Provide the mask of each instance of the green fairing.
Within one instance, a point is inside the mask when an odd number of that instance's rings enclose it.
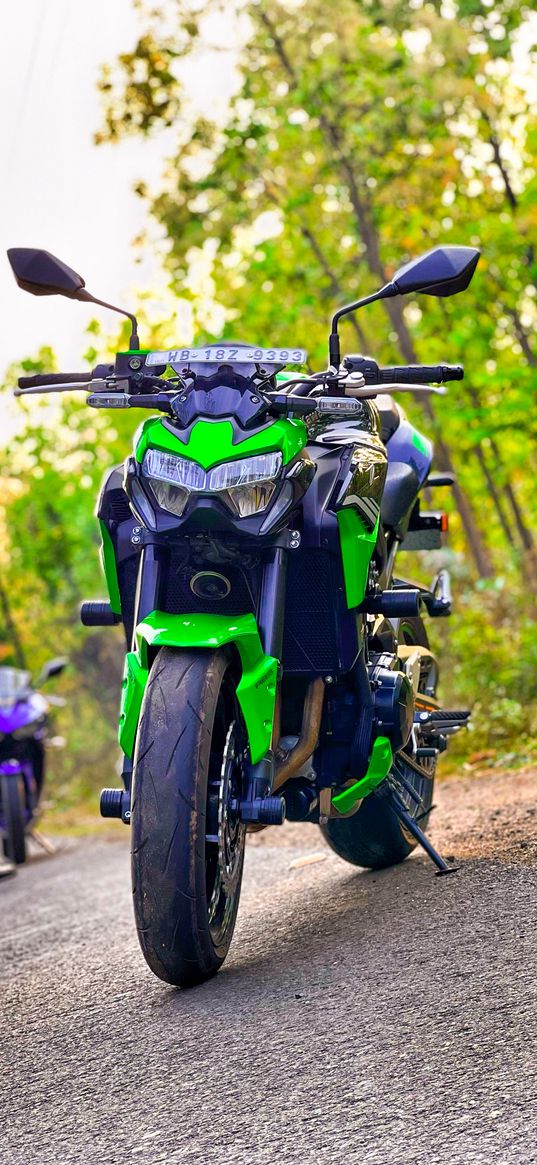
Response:
[[[99,520],[102,540],[101,553],[101,559],[107,585],[111,607],[113,612],[117,614],[121,614],[121,603],[117,571],[116,561],[114,549],[111,537],[109,532],[103,521]]]
[[[118,735],[120,747],[127,756],[132,757],[143,696],[148,677],[148,669],[141,666],[137,653],[130,652],[126,654],[123,676]]]
[[[233,642],[237,647],[242,667],[242,674],[236,691],[246,726],[252,763],[259,761],[271,746],[277,680],[278,660],[263,653],[255,618],[252,613],[234,617],[208,614],[174,615],[154,611],[136,627],[137,652],[127,654],[119,731],[119,742],[126,755],[132,756],[143,695],[149,672],[149,649],[167,646],[188,650],[197,648],[215,650]]]
[[[392,765],[393,759],[391,744],[388,738],[379,735],[374,742],[367,772],[364,777],[339,793],[332,797],[332,805],[340,814],[347,814],[356,806],[358,802],[372,792],[388,774]]]
[[[287,463],[306,445],[307,433],[304,423],[300,420],[280,419],[250,435],[237,435],[229,420],[217,421],[198,420],[193,428],[187,445],[177,436],[163,425],[161,419],[152,417],[141,426],[136,437],[136,461],[141,462],[148,447],[174,453],[195,461],[206,470],[218,464],[246,456],[279,450],[282,454],[283,464]]]
[[[361,604],[365,596],[367,585],[370,561],[376,542],[380,520],[379,517],[373,530],[369,532],[357,511],[350,505],[338,511],[337,516],[340,538],[347,604],[350,609]]]

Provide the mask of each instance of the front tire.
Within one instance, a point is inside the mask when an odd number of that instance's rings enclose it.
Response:
[[[238,802],[241,791],[244,736],[230,658],[226,653],[191,653],[163,648],[154,661],[144,697],[134,763],[131,817],[132,833],[132,869],[134,910],[140,945],[148,965],[159,978],[180,988],[195,985],[212,976],[222,966],[231,942],[239,904],[245,845],[245,828],[238,820]]]
[[[26,850],[25,830],[26,816],[26,802],[24,780],[22,773],[10,773],[1,775],[1,802],[5,828],[4,849],[7,858],[17,865],[25,864],[27,855]]]

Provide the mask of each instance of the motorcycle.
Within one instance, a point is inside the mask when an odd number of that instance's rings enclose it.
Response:
[[[33,827],[43,790],[45,771],[45,750],[48,732],[48,714],[50,703],[63,704],[63,700],[53,697],[45,698],[37,689],[49,679],[60,674],[68,662],[65,658],[57,658],[47,663],[33,685],[29,672],[11,667],[0,667],[0,828],[5,856],[16,865],[26,862],[26,835]]]
[[[409,421],[392,394],[444,392],[443,382],[462,379],[463,367],[446,365],[383,367],[362,354],[341,358],[339,324],[344,316],[374,301],[411,293],[450,296],[467,288],[480,256],[474,248],[443,246],[407,264],[379,291],[338,310],[332,319],[327,370],[305,372],[306,352],[292,346],[263,348],[227,340],[201,348],[141,349],[134,315],[129,349],[89,373],[21,377],[17,394],[82,389],[91,408],[149,409],[125,464],[110,471],[97,504],[109,601],[85,601],[80,614],[85,626],[123,624],[127,642],[118,737],[124,756],[122,789],[103,790],[100,813],[131,824],[133,901],[139,941],[148,965],[161,980],[186,988],[215,974],[227,955],[237,917],[247,832],[289,820],[318,824],[331,849],[352,865],[376,869],[402,861],[421,843],[442,874],[454,872],[426,838],[438,755],[470,713],[443,709],[437,697],[438,663],[429,646],[424,616],[447,617],[451,608],[449,575],[442,569],[429,588],[406,582],[396,571],[399,552],[439,546],[446,523],[442,512],[422,510],[422,490],[453,484],[451,475],[431,473],[433,446]],[[35,294],[59,294],[121,310],[93,297],[78,274],[43,250],[15,249],[8,253],[18,285]]]

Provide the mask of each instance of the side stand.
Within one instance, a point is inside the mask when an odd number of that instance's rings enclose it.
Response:
[[[28,835],[49,855],[54,855],[57,851],[57,847],[47,837],[34,827],[28,831]]]
[[[423,831],[408,811],[395,788],[389,781],[390,797],[392,808],[401,822],[425,851],[437,868],[436,875],[441,876],[457,872],[460,867],[448,865],[432,845]]]

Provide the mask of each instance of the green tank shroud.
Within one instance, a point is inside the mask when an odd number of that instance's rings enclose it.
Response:
[[[278,661],[263,652],[255,617],[251,613],[233,617],[209,614],[175,615],[154,611],[137,626],[135,635],[137,648],[126,655],[122,692],[119,726],[119,743],[126,755],[132,758],[143,697],[149,674],[151,650],[165,646],[185,650],[203,649],[213,651],[231,644],[236,646],[242,670],[241,678],[237,686],[237,695],[247,730],[251,760],[255,765],[271,747],[277,681]]]
[[[371,558],[375,547],[379,528],[380,518],[378,518],[372,531],[368,530],[355,507],[347,506],[336,513],[339,531],[347,605],[350,608],[358,607],[363,601],[366,593]]]

